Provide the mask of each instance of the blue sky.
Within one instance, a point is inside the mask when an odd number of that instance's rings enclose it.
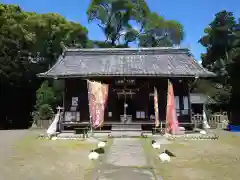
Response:
[[[211,22],[214,17],[214,14],[224,9],[230,11],[234,13],[235,17],[240,17],[240,0],[180,0],[146,0],[151,10],[158,13],[163,16],[167,19],[172,19],[177,20],[184,25],[186,35],[182,46],[189,47],[197,60],[200,60],[200,54],[206,50],[198,43],[199,38],[203,35],[203,31],[206,26]],[[89,35],[90,39],[95,39],[99,40],[104,39],[104,37],[98,26],[94,23],[89,24],[87,18],[86,11],[91,0],[70,0],[66,1],[64,0],[0,0],[1,3],[17,4],[21,6],[25,11],[34,11],[39,13],[43,13],[54,12],[61,14],[69,20],[76,21],[87,27],[89,31]]]

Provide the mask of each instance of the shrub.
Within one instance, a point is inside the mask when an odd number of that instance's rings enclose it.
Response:
[[[41,105],[38,109],[39,115],[38,113],[39,117],[39,119],[44,120],[48,120],[52,118],[54,114],[54,112],[52,108],[49,104],[45,104]]]
[[[52,81],[54,82],[48,81],[47,80],[42,83],[40,88],[37,90],[36,94],[36,98],[35,111],[32,112],[33,122],[36,124],[38,120],[47,120],[52,118],[54,114],[54,110],[57,105],[61,105],[60,104],[62,101],[62,93],[64,88],[64,84],[63,81],[58,80]]]
[[[49,86],[48,81],[44,81],[41,86],[37,91],[36,96],[37,100],[36,101],[36,107],[34,107],[38,110],[40,106],[47,104],[52,106],[53,105],[55,104],[56,98],[52,87]]]

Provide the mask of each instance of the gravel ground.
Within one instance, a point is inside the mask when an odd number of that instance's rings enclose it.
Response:
[[[0,171],[0,180],[20,180],[18,179],[27,180],[50,180],[54,179],[65,180],[69,179],[74,180],[88,180],[87,174],[91,174],[95,162],[89,160],[88,157],[90,150],[96,147],[96,144],[90,143],[85,141],[75,140],[55,140],[57,141],[41,139],[36,138],[36,135],[40,133],[39,131],[32,131],[28,130],[22,131],[14,131],[0,131],[0,141],[1,145],[0,152],[0,162],[1,166]]]
[[[28,130],[0,130],[0,163],[2,163],[8,157],[13,153],[13,146],[20,140],[25,136],[31,132]]]
[[[223,131],[217,131],[216,129],[215,133],[220,136],[218,140],[198,140],[194,141],[181,139],[171,140],[171,143],[163,143],[160,150],[154,150],[151,146],[151,139],[143,139],[142,143],[146,153],[149,157],[150,163],[155,170],[155,174],[161,175],[162,179],[173,180],[235,180],[239,179],[240,175],[239,169],[240,163],[240,138],[239,133],[235,133]],[[156,156],[165,148],[177,156],[171,158],[171,162],[166,164],[162,164]]]

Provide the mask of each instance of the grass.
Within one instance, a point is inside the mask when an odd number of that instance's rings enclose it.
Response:
[[[154,169],[156,174],[164,179],[171,180],[201,180],[205,179],[218,180],[222,180],[239,179],[240,153],[240,134],[238,135],[230,132],[218,131],[217,134],[221,136],[219,140],[206,140],[198,141],[188,140],[190,141],[178,140],[172,141],[172,144],[161,145],[169,150],[177,156],[171,159],[171,162],[167,164],[162,164],[156,156],[162,151],[158,151],[151,148],[151,139],[143,139],[142,141],[144,149],[148,158],[149,162]]]
[[[1,164],[0,175],[0,179],[18,180],[19,179],[30,180],[34,179],[35,180],[61,179],[65,180],[66,179],[78,180],[88,179],[87,175],[88,176],[94,167],[95,162],[88,160],[88,155],[91,149],[96,148],[96,144],[89,143],[85,141],[75,140],[61,140],[53,141],[40,139],[36,139],[36,136],[31,135],[24,138],[16,143],[13,148],[14,153],[5,161]]]

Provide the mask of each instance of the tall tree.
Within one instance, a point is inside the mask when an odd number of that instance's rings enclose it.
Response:
[[[30,113],[33,109],[35,102],[35,93],[41,82],[40,78],[36,78],[36,74],[47,70],[49,66],[53,64],[56,60],[56,58],[61,52],[61,42],[69,46],[84,47],[88,46],[87,30],[79,24],[67,21],[65,18],[55,13],[43,14],[39,14],[31,12],[24,12],[18,5],[10,5],[0,4],[0,86],[0,100],[0,107],[1,111],[0,116],[0,127],[3,120],[10,119],[18,124],[24,125],[24,122],[19,121],[22,119],[27,120],[32,117]]]
[[[98,25],[103,31],[105,35],[106,39],[104,43],[98,41],[96,44],[101,47],[117,47],[123,43],[123,47],[127,47],[130,42],[138,41],[140,46],[147,47],[168,46],[179,45],[184,37],[183,26],[179,22],[172,20],[166,20],[161,16],[156,13],[152,13],[149,8],[145,0],[92,0],[92,1],[87,12],[88,16],[90,22],[95,21],[99,24]],[[132,21],[139,25],[140,29],[134,29],[132,26]]]
[[[180,45],[180,44],[184,37],[184,32],[183,25],[177,21],[173,20],[166,20],[161,16],[154,12],[148,15],[142,27],[142,28],[139,33],[139,40],[140,46],[147,47],[171,47],[174,45]]]
[[[237,79],[239,75],[240,69],[240,65],[239,61],[240,55],[239,30],[239,23],[237,23],[235,18],[232,12],[228,12],[224,10],[216,14],[214,19],[204,31],[205,35],[198,41],[206,48],[207,52],[202,55],[202,62],[203,66],[216,73],[218,76],[214,81],[223,86],[221,87],[232,87],[230,88],[226,88],[229,92],[231,89],[230,107],[232,114],[231,118],[232,124],[240,124],[239,117],[240,119],[240,106],[238,105],[240,101],[240,87],[238,84]]]
[[[142,5],[146,2],[145,1],[139,0],[134,1],[124,0],[92,0],[87,11],[89,21],[92,22],[92,21],[96,21],[98,25],[102,30],[105,35],[106,38],[105,43],[111,42],[109,43],[113,46],[117,46],[115,45],[120,44],[120,40],[123,36],[124,42],[126,44],[133,41],[136,39],[136,33],[137,33],[132,27],[130,23],[130,20],[134,19],[134,17],[138,18],[138,21],[141,21],[142,17],[138,13],[139,11],[148,13],[148,9],[142,9],[144,8],[148,8],[145,4],[145,6]],[[142,6],[137,6],[140,2]]]

